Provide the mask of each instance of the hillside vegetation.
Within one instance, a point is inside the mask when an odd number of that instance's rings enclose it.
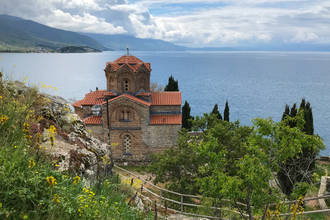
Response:
[[[81,122],[70,118],[70,110],[59,102],[55,103],[48,97],[39,93],[36,89],[26,87],[23,83],[4,82],[1,78],[0,72],[0,219],[151,219],[150,214],[144,214],[135,208],[128,205],[126,201],[130,195],[130,190],[119,184],[117,179],[105,173],[102,167],[106,167],[107,161],[103,150],[94,147],[100,145],[88,135]],[[66,137],[66,143],[71,139],[76,139],[74,148],[68,156],[56,154],[51,154],[53,148],[59,147],[61,137]],[[71,124],[65,123],[62,119],[67,117]],[[103,161],[98,157],[102,155]]]
[[[69,46],[85,46],[96,49],[101,50],[107,49],[96,41],[87,36],[72,32],[49,27],[30,20],[26,20],[16,17],[5,15],[0,15],[0,50],[9,52],[13,51],[22,52],[28,52],[37,51],[41,52],[46,51],[52,51],[62,47]]]

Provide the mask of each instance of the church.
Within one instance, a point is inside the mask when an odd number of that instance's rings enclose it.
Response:
[[[137,162],[148,161],[150,154],[160,152],[165,149],[176,145],[177,136],[182,124],[181,107],[181,92],[161,92],[151,91],[150,84],[151,65],[128,53],[114,61],[106,63],[105,71],[106,83],[106,90],[99,90],[97,89],[86,94],[84,98],[73,103],[74,110],[83,120],[92,135],[107,143],[110,141],[113,154],[113,158],[117,161],[133,161]]]

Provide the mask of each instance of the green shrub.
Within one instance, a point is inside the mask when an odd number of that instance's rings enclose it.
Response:
[[[98,194],[95,186],[86,187],[86,181],[77,176],[73,178],[70,174],[58,172],[57,167],[47,156],[40,153],[41,135],[38,125],[41,116],[35,113],[38,106],[43,105],[43,99],[39,95],[35,89],[29,89],[23,93],[19,94],[15,88],[2,82],[0,76],[0,219],[118,219],[148,219],[153,217],[149,214],[145,215],[135,208],[129,206],[126,201],[128,194],[124,194],[115,180],[110,178],[102,182]]]

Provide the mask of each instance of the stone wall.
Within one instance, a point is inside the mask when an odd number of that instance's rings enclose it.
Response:
[[[126,161],[144,161],[148,159],[149,153],[149,147],[146,146],[143,141],[142,136],[142,131],[140,130],[112,130],[110,134],[111,135],[111,139],[113,158],[117,161],[125,160]],[[128,134],[131,138],[131,144],[130,151],[128,154],[124,153],[123,141],[123,137]]]
[[[74,107],[74,112],[81,118],[79,119],[83,119],[84,113],[83,114],[83,109],[80,107]]]
[[[148,126],[149,120],[149,107],[131,100],[125,97],[121,98],[109,103],[110,125],[111,131],[110,133],[111,137],[112,149],[114,156],[115,160],[138,161],[146,160],[149,154],[149,148],[144,142],[142,136],[142,132]],[[131,139],[131,147],[130,154],[124,154],[123,138],[125,135],[129,135]],[[129,110],[131,115],[131,120],[126,121],[120,120],[120,115],[122,110]],[[106,111],[106,104],[103,107],[104,126],[107,126]]]
[[[129,83],[129,92],[134,93],[134,94],[141,90],[148,91],[150,90],[150,72],[144,67],[140,68],[137,72],[133,72],[129,67],[125,65],[117,71],[112,71],[110,66],[109,64],[105,70],[105,71],[107,82],[107,90],[112,90],[120,93],[124,92],[124,82],[126,79]]]
[[[177,112],[177,113],[181,112],[181,106],[151,106],[151,110],[150,108],[151,114],[155,114],[163,112]]]
[[[93,106],[82,106],[82,110],[83,118],[84,118],[91,115],[92,113],[91,107]]]
[[[151,125],[144,128],[143,129],[143,139],[147,146],[150,146],[150,152],[156,152],[160,149],[176,146],[177,142],[178,132],[181,128],[181,125]]]

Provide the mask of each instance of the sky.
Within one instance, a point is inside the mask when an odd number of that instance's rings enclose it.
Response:
[[[330,0],[0,0],[0,14],[7,14],[35,21],[52,27],[79,32],[111,34],[124,34],[131,35],[141,38],[151,38],[165,40],[179,45],[193,47],[226,47],[246,45],[279,44],[330,44]]]

